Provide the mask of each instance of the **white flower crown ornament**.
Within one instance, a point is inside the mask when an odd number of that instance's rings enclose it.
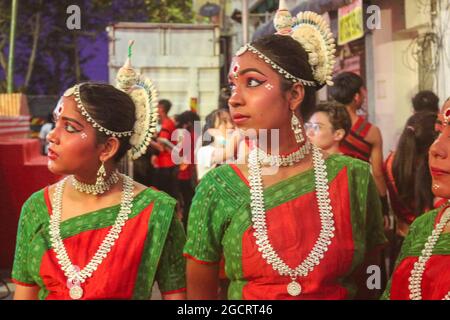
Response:
[[[284,0],[280,0],[279,8],[274,19],[274,24],[277,34],[289,36],[301,44],[307,53],[309,58],[308,61],[311,67],[315,81],[304,80],[293,75],[282,68],[250,44],[244,45],[236,54],[238,57],[248,50],[256,54],[273,68],[287,79],[295,83],[299,82],[306,86],[333,85],[332,77],[335,61],[336,48],[334,37],[327,23],[322,16],[310,11],[300,12],[293,18],[288,10]]]
[[[150,142],[157,132],[156,128],[158,121],[158,108],[157,110],[158,97],[156,89],[152,81],[147,77],[137,73],[131,66],[132,45],[134,44],[134,41],[130,41],[128,49],[128,57],[123,67],[120,68],[116,77],[116,87],[130,95],[136,107],[136,121],[133,130],[133,134],[130,139],[130,143],[132,147],[130,151],[130,157],[134,160],[145,154]]]

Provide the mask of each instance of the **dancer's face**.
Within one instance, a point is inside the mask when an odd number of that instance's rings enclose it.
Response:
[[[294,96],[291,91],[283,91],[281,87],[281,79],[279,74],[275,71],[266,63],[251,52],[246,52],[240,56],[234,58],[229,74],[229,81],[231,88],[231,96],[229,100],[230,112],[232,119],[237,127],[244,130],[251,129],[282,129],[290,128],[291,124],[292,108],[296,106],[303,100],[304,93],[302,85],[297,85],[298,91]]]
[[[429,153],[429,164],[432,177],[432,190],[435,196],[450,199],[450,163],[449,159],[450,151],[450,116],[447,121],[445,114],[450,112],[450,107],[438,115],[438,123],[437,127],[439,134],[437,138],[430,148]]]
[[[63,98],[54,110],[55,128],[48,134],[47,139],[49,143],[48,164],[49,171],[59,175],[76,174],[81,172],[88,173],[92,172],[94,175],[100,164],[99,157],[101,149],[96,143],[96,132],[92,125],[88,123],[78,110],[73,96]]]

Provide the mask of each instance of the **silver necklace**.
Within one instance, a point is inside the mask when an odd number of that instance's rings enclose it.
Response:
[[[306,155],[310,153],[311,145],[309,141],[305,142],[298,150],[287,155],[270,155],[264,152],[263,150],[259,149],[261,162],[262,165],[275,166],[291,166],[296,163],[302,160]]]
[[[60,234],[60,228],[62,209],[62,197],[65,183],[69,177],[67,177],[57,184],[53,197],[52,210],[52,214],[50,218],[50,238],[52,247],[56,254],[56,257],[67,279],[67,286],[69,290],[69,294],[72,299],[80,299],[84,293],[81,285],[87,278],[91,277],[93,273],[106,257],[118,238],[132,210],[133,188],[133,180],[127,176],[123,175],[123,189],[120,210],[112,227],[102,242],[91,260],[82,270],[77,266],[72,263],[69,257]]]
[[[415,262],[409,278],[409,287],[410,293],[409,298],[412,300],[422,300],[422,293],[421,284],[427,261],[431,258],[433,250],[438,240],[446,225],[450,220],[450,208],[447,208],[440,220],[440,221],[433,230],[426,243],[417,262]],[[450,291],[449,291],[442,300],[450,300]]]
[[[74,177],[76,176],[72,176],[71,181],[72,185],[77,191],[89,194],[97,195],[98,194],[102,194],[107,191],[115,184],[119,181],[119,172],[116,170],[111,173],[111,174],[109,178],[104,181],[104,183],[87,184],[79,181]]]
[[[263,189],[261,164],[268,162],[266,158],[267,154],[256,148],[250,152],[248,165],[251,200],[251,207],[253,227],[255,228],[254,234],[258,248],[267,263],[282,276],[289,276],[291,280],[287,287],[287,292],[292,296],[296,296],[300,295],[302,291],[302,287],[296,279],[301,276],[305,277],[319,264],[328,248],[334,235],[334,222],[331,204],[329,197],[326,167],[321,151],[316,147],[312,145],[312,152],[315,177],[316,197],[317,197],[321,223],[321,228],[319,236],[313,248],[304,260],[294,269],[290,268],[279,256],[273,247],[269,240],[266,222],[266,216]],[[296,163],[305,157],[305,152],[302,158],[297,158]],[[282,160],[278,159],[277,161],[281,164]]]

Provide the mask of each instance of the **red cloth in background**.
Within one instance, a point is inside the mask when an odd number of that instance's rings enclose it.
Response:
[[[40,152],[41,147],[38,139],[9,139],[5,138],[0,140],[0,239],[1,246],[0,255],[0,269],[12,269],[14,255],[18,221],[23,203],[35,192],[58,181],[59,177],[50,172],[47,167],[47,157],[41,155]]]
[[[172,119],[168,118],[166,118],[162,123],[162,127],[158,135],[158,138],[164,138],[170,141],[176,145],[176,141],[171,140],[172,134],[173,132],[176,128],[174,123]],[[175,165],[171,157],[171,151],[163,151],[163,152],[158,153],[156,162],[158,167],[163,168],[167,168],[172,167]]]

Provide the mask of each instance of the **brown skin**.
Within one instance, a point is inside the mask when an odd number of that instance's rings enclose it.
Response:
[[[373,125],[370,129],[365,138],[366,141],[372,144],[372,148],[370,157],[370,161],[372,169],[372,173],[379,195],[383,197],[387,195],[387,189],[386,184],[384,179],[383,166],[383,147],[382,136],[380,130],[377,126]],[[361,88],[359,93],[355,94],[354,98],[350,104],[346,105],[346,109],[350,115],[352,126],[355,124],[358,119],[358,115],[356,113],[357,110],[360,109],[364,101],[367,92],[365,88]],[[389,217],[384,216],[384,226],[386,230],[389,229]]]
[[[96,144],[95,130],[78,111],[75,101],[72,96],[63,98],[64,107],[61,114],[57,116],[55,128],[48,134],[49,148],[58,156],[48,160],[48,167],[50,171],[58,175],[68,175],[73,174],[81,182],[92,184],[96,182],[96,174],[103,160],[108,176],[117,166],[113,159],[119,148],[119,139],[112,137],[108,138],[106,142],[101,144]],[[94,211],[120,204],[123,187],[123,179],[104,194],[95,196],[79,192],[73,188],[72,184],[66,183],[63,194],[63,209],[61,219],[63,221]],[[14,299],[19,300],[38,299],[38,286],[31,287],[16,285]],[[144,185],[134,182],[134,196],[147,189]],[[184,292],[164,296],[164,299],[185,299]],[[55,184],[49,187],[50,200],[55,192]],[[88,136],[84,140],[81,136],[82,132]]]
[[[339,147],[340,143],[344,138],[345,134],[345,130],[341,129],[335,130],[333,126],[327,113],[323,112],[315,112],[309,120],[309,122],[318,126],[318,130],[313,128],[306,130],[306,132],[311,142],[329,154],[341,154]]]
[[[248,52],[234,59],[240,66],[237,80],[231,71],[228,79],[233,86],[232,95],[229,101],[230,111],[232,118],[238,114],[250,117],[242,123],[236,122],[236,126],[241,130],[256,129],[279,129],[279,153],[290,153],[298,148],[294,135],[290,126],[292,111],[296,112],[298,118],[302,121],[299,111],[299,105],[304,99],[304,90],[301,84],[295,84],[291,90],[284,93],[281,89],[281,76],[269,66],[251,53]],[[201,264],[194,261],[187,260],[187,299],[218,299],[218,266]],[[312,160],[310,154],[302,161],[291,167],[281,167],[276,174],[263,176],[264,187],[268,187],[307,170],[312,167]],[[247,164],[239,164],[238,166],[242,173],[248,178]],[[270,90],[264,86],[269,83],[274,87]],[[269,141],[268,153],[272,147]]]
[[[386,185],[384,180],[383,169],[383,149],[381,132],[377,126],[373,125],[365,138],[365,140],[373,145],[370,157],[370,161],[371,163],[373,176],[380,196],[386,196]],[[364,101],[366,94],[366,88],[361,88],[359,93],[355,94],[352,102],[348,105],[346,105],[346,108],[349,113],[353,126],[358,119],[356,112],[359,108],[360,109]]]
[[[445,125],[443,112],[449,108],[450,108],[450,101],[447,101],[438,117],[438,120],[441,124],[437,126],[440,133],[436,140],[431,146],[429,150],[429,165],[432,178],[432,190],[434,195],[441,198],[450,199],[450,164],[449,160],[450,152],[450,125]],[[448,234],[450,231],[450,224],[447,224],[443,232]]]

